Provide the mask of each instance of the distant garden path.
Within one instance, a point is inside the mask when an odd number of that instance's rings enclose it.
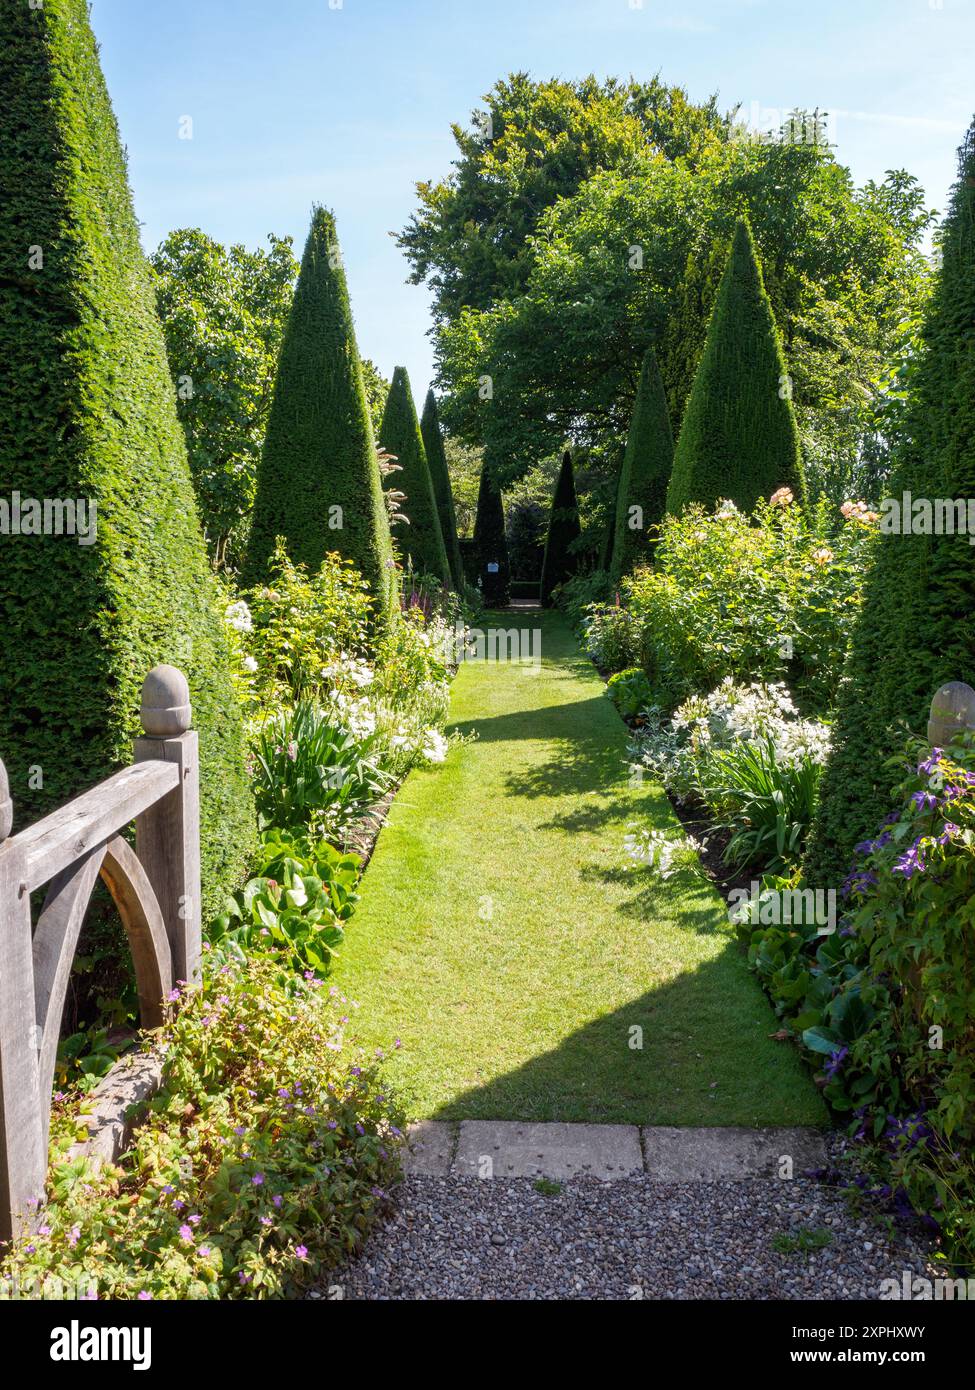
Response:
[[[363,1040],[385,1046],[402,1039],[392,1070],[414,1118],[616,1122],[661,1125],[777,1125],[825,1123],[825,1110],[795,1051],[770,1039],[775,1019],[734,941],[723,904],[711,888],[673,880],[651,882],[644,868],[628,869],[622,840],[635,821],[642,827],[680,829],[664,793],[654,786],[629,787],[626,729],[560,614],[526,610],[491,616],[488,625],[542,629],[542,669],[510,662],[463,664],[453,687],[451,729],[469,740],[452,748],[445,766],[413,772],[393,805],[362,884],[362,899],[336,966],[335,982],[361,1005],[354,1027]],[[642,1028],[642,1050],[629,1046],[633,1028]]]

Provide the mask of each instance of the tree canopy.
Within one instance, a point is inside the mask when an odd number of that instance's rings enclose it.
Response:
[[[290,238],[268,237],[269,250],[248,251],[243,245],[223,246],[198,229],[183,228],[170,233],[150,258],[180,419],[186,435],[190,464],[211,560],[218,566],[238,563],[253,503],[257,468],[269,414],[278,359],[298,269]]]

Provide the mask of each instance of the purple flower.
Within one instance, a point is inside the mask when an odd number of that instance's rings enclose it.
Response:
[[[179,1229],[179,1234],[184,1243],[190,1244],[194,1244],[194,1235],[192,1229],[189,1225],[184,1223]]]
[[[849,1050],[846,1046],[832,1051],[824,1068],[825,1074],[831,1078],[835,1077],[842,1068],[842,1064],[848,1055]]]
[[[920,810],[930,810],[935,808],[938,804],[938,798],[932,793],[927,791],[919,790],[911,795],[911,800],[916,808]]]
[[[272,1200],[273,1204],[276,1208],[280,1208],[283,1204],[283,1197],[280,1195],[275,1195]]]
[[[255,1173],[251,1179],[252,1185],[259,1186],[263,1185],[265,1178],[263,1173]]]
[[[137,1301],[152,1301],[153,1296],[147,1290],[141,1290],[137,1296]]]
[[[300,1244],[295,1247],[294,1253],[299,1260],[306,1260],[308,1255],[308,1251],[306,1246]]]

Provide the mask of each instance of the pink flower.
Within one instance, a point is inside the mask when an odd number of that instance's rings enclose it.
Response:
[[[297,1245],[294,1252],[297,1258],[302,1261],[307,1259],[308,1253],[307,1247],[303,1245]]]
[[[192,1229],[189,1225],[184,1223],[179,1229],[179,1234],[183,1241],[188,1244],[194,1244],[194,1235]]]

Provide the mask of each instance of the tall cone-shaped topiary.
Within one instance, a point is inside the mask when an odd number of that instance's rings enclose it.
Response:
[[[434,392],[430,390],[427,395],[421,421],[421,433],[434,492],[444,545],[454,587],[459,590],[463,588],[465,580],[456,522],[456,516],[444,444]]]
[[[645,354],[621,472],[616,513],[616,526],[611,573],[614,584],[638,563],[647,561],[652,555],[652,540],[647,531],[658,526],[666,509],[666,501],[674,455],[674,445],[665,393],[653,348]]]
[[[194,720],[200,736],[203,911],[208,916],[242,877],[255,840],[254,812],[245,770],[245,745],[221,603],[206,555],[164,344],[129,192],[124,158],[84,0],[49,0],[36,10],[19,0],[0,0],[0,95],[5,131],[0,152],[0,412],[0,473],[5,534],[0,534],[0,753],[7,767],[17,819],[27,822],[131,762],[143,679],[157,663],[178,665],[188,676]],[[35,521],[56,501],[85,517],[81,535],[35,533]]]
[[[552,503],[543,563],[540,589],[542,605],[551,606],[553,590],[576,572],[577,558],[571,547],[581,534],[581,530],[576,495],[571,451],[567,449],[563,455]]]
[[[335,551],[354,564],[371,587],[380,621],[387,620],[395,605],[396,589],[389,524],[334,216],[322,207],[314,210],[279,360],[272,405],[258,473],[254,510],[243,575],[246,585],[264,581],[277,536],[283,536],[291,559],[316,573],[327,553]]]
[[[397,531],[398,542],[416,573],[433,575],[445,586],[450,587],[450,574],[432,481],[406,369],[398,366],[394,372],[380,431],[380,443],[385,450],[396,457],[401,471],[394,474],[395,486],[405,495],[401,508],[409,522]]]
[[[787,370],[749,226],[740,220],[717,296],[705,346],[681,426],[667,498],[667,512],[678,514],[691,501],[710,507],[727,497],[746,511],[784,485],[801,501],[805,501],[805,480]]]
[[[503,607],[508,604],[510,595],[510,565],[505,528],[505,522],[501,492],[493,478],[486,459],[481,474],[473,537],[477,568],[484,602],[491,607]]]
[[[903,534],[906,525],[932,529],[935,500],[975,498],[975,188],[975,123],[961,148],[959,174],[943,229],[942,266],[921,330],[923,349],[910,381],[906,416],[887,498],[881,508],[880,538],[846,668],[829,762],[824,774],[818,811],[807,850],[805,868],[810,884],[832,886],[849,870],[855,845],[874,834],[891,807],[890,791],[900,778],[898,768],[883,765],[901,750],[900,724],[924,735],[932,697],[949,680],[975,685],[975,548],[966,534]]]

